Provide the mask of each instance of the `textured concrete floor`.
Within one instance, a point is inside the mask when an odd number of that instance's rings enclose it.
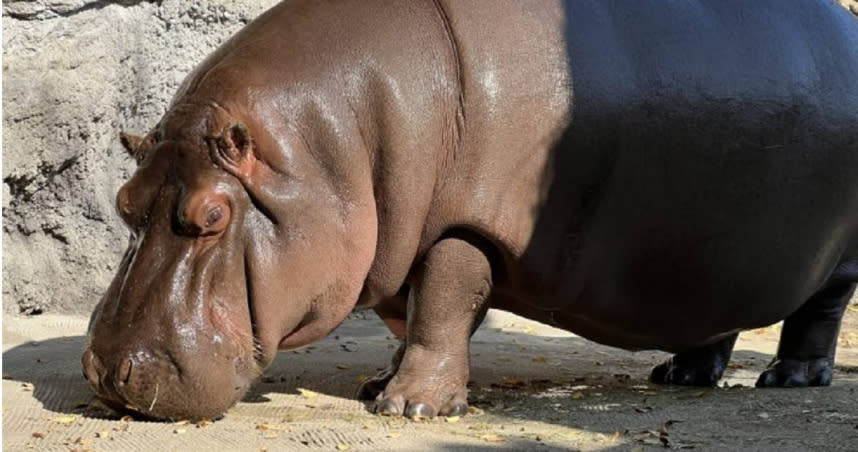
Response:
[[[186,451],[231,450],[241,451],[310,450],[600,450],[613,451],[664,450],[664,446],[702,450],[858,450],[858,308],[851,306],[842,335],[835,383],[831,388],[756,390],[750,387],[776,349],[777,326],[742,334],[725,381],[731,388],[687,389],[654,387],[646,382],[649,369],[668,356],[657,352],[631,353],[597,345],[569,334],[495,311],[473,339],[471,402],[477,412],[451,422],[441,419],[419,422],[371,415],[365,404],[350,398],[360,379],[385,366],[396,345],[378,319],[350,319],[330,337],[298,352],[282,352],[253,391],[221,420],[209,425],[177,424],[119,420],[117,416],[91,406],[92,398],[78,366],[87,319],[46,315],[29,318],[6,317],[3,330],[3,450]]]

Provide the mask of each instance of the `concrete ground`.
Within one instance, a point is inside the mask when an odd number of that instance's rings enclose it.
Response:
[[[282,352],[252,392],[222,419],[211,424],[163,423],[123,420],[95,404],[78,365],[87,319],[55,316],[5,317],[3,328],[3,450],[143,451],[414,450],[567,450],[632,451],[692,448],[699,450],[853,450],[858,450],[858,306],[851,305],[842,333],[834,385],[828,388],[757,390],[752,385],[776,349],[778,326],[747,332],[740,337],[723,387],[709,389],[656,387],[646,381],[650,368],[669,356],[658,352],[633,353],[600,346],[564,332],[500,312],[493,312],[472,341],[471,414],[458,418],[415,422],[396,417],[379,417],[369,413],[367,404],[351,399],[358,382],[384,366],[397,345],[377,318],[354,316],[326,339],[297,352]]]

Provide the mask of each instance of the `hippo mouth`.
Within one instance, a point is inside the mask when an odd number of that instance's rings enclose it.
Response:
[[[89,382],[98,400],[106,406],[121,415],[127,414],[138,418],[150,420],[213,420],[219,418],[244,395],[257,375],[258,366],[255,360],[238,357],[225,360],[221,363],[233,368],[223,372],[211,372],[210,361],[190,360],[181,365],[170,354],[141,352],[129,355],[117,363],[105,361],[97,355],[93,348],[88,346],[82,358],[85,377]]]
[[[266,357],[252,308],[242,316],[233,304],[224,302],[206,294],[204,304],[208,307],[196,309],[191,317],[162,318],[148,326],[149,335],[128,335],[116,330],[116,320],[104,321],[96,316],[91,323],[90,340],[82,357],[84,374],[99,401],[119,414],[150,420],[217,420],[244,395],[266,366]],[[251,304],[252,298],[246,297],[247,302]]]

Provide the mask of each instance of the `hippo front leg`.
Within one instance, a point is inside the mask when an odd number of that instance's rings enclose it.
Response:
[[[376,398],[375,412],[384,415],[404,415],[410,417],[424,417],[460,415],[467,412],[467,383],[469,375],[469,337],[483,319],[487,308],[487,298],[492,287],[491,266],[479,240],[468,237],[447,237],[435,244],[409,278],[411,289],[408,296],[406,337],[389,373],[396,369],[383,391]]]

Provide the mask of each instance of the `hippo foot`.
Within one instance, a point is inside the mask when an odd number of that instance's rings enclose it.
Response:
[[[728,364],[732,350],[738,335],[733,334],[715,343],[690,349],[677,354],[652,370],[650,377],[651,382],[658,384],[670,384],[684,386],[715,386],[722,376]]]
[[[461,362],[439,353],[416,347],[412,347],[407,350],[400,366],[395,375],[388,382],[384,390],[376,396],[375,413],[381,415],[403,415],[412,419],[431,418],[437,415],[446,416],[459,416],[467,413],[467,389],[468,365],[467,361]],[[374,386],[386,379],[384,370],[371,384],[362,386],[369,393]]]
[[[796,387],[819,386],[829,386],[832,381],[832,367],[830,358],[824,357],[804,361],[799,359],[783,358],[776,358],[760,376],[755,384],[759,388],[770,387]]]
[[[700,366],[688,366],[676,363],[676,361],[672,358],[653,368],[650,377],[650,381],[657,384],[665,385],[669,384],[683,386],[715,386],[722,376],[726,368],[720,365],[704,364]]]

